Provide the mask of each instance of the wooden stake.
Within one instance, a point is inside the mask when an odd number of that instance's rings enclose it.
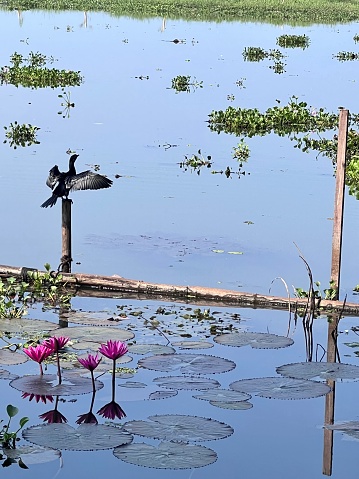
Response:
[[[71,263],[72,259],[71,246],[71,209],[72,201],[68,199],[63,199],[62,202],[62,248],[61,269],[63,273],[71,273]]]
[[[335,288],[337,292],[335,299],[339,299],[340,276],[341,260],[342,237],[344,202],[345,182],[346,160],[347,137],[348,125],[348,110],[342,109],[339,114],[339,125],[338,142],[337,157],[336,180],[336,185],[334,211],[334,217],[332,243],[332,253],[331,274],[332,288]]]

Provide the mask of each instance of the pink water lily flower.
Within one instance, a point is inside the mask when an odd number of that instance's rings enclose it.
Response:
[[[128,349],[126,344],[118,340],[108,340],[106,344],[102,344],[99,349],[99,352],[108,358],[114,360],[114,361],[128,352]]]
[[[59,337],[52,337],[48,339],[46,339],[43,343],[44,346],[49,349],[54,353],[58,352],[60,350],[66,345],[70,338],[61,336]]]
[[[46,404],[47,401],[52,402],[53,402],[53,396],[51,395],[41,395],[30,393],[25,392],[22,394],[22,398],[29,398],[29,402],[30,401],[35,398],[35,400],[38,404],[40,401]]]
[[[104,417],[112,420],[116,418],[120,419],[127,416],[123,410],[118,403],[116,403],[113,399],[112,401],[101,408],[97,413],[98,414]]]
[[[90,412],[80,415],[76,421],[77,424],[98,424],[98,422],[94,414],[90,411]]]
[[[56,409],[49,411],[39,415],[40,418],[49,423],[67,423],[67,420],[65,416]]]
[[[43,362],[46,358],[52,354],[52,350],[51,352],[46,346],[40,344],[36,346],[31,346],[28,348],[23,348],[24,353],[30,357],[33,360],[39,363]]]
[[[23,348],[24,353],[36,362],[38,362],[40,366],[40,374],[43,374],[42,364],[41,363],[48,357],[53,353],[50,349],[43,345],[38,345],[36,346],[31,346],[28,348]]]
[[[99,364],[101,360],[102,359],[98,357],[98,354],[94,355],[89,354],[87,358],[77,358],[78,360],[82,365],[83,366],[90,371],[94,371],[97,367]]]

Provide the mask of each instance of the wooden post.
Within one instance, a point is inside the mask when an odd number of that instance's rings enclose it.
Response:
[[[346,160],[347,137],[348,123],[348,110],[342,108],[339,113],[339,121],[338,144],[337,154],[336,175],[336,185],[334,211],[333,233],[332,240],[332,253],[331,274],[332,288],[338,290],[334,299],[339,300],[340,275],[341,261],[342,237],[344,201],[345,182]]]
[[[62,256],[61,261],[62,269],[61,267],[62,272],[67,273],[71,273],[71,263],[72,259],[71,246],[71,209],[72,201],[68,199],[63,199],[62,202]]]

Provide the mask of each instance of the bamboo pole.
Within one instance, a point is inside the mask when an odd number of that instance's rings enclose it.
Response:
[[[70,273],[71,271],[72,252],[71,251],[71,207],[72,201],[68,199],[63,199],[62,202],[62,250],[61,267],[61,271],[65,273]]]
[[[173,301],[204,305],[259,308],[293,311],[306,309],[308,298],[293,298],[273,296],[198,286],[189,286],[149,283],[144,281],[128,279],[118,276],[105,276],[77,273],[68,274],[62,273],[62,284],[76,295],[87,297],[116,298],[120,297],[164,301]],[[317,299],[313,308],[320,314],[341,313],[347,315],[359,316],[359,304],[332,300]],[[27,271],[39,271],[31,268],[0,265],[0,277],[14,277],[25,280],[27,279]],[[45,274],[45,270],[38,272]]]
[[[334,216],[332,242],[331,283],[332,281],[332,288],[336,289],[336,295],[335,299],[339,299],[340,275],[341,263],[342,241],[343,216],[344,206],[345,179],[346,163],[347,132],[348,128],[348,110],[342,108],[339,113],[339,121],[338,144],[337,154],[336,175],[336,184],[334,210]]]

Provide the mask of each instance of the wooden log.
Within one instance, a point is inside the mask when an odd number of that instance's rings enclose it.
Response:
[[[340,275],[341,263],[342,241],[343,218],[344,206],[345,181],[346,163],[347,134],[348,126],[348,110],[342,109],[339,114],[339,121],[338,144],[337,152],[336,175],[336,185],[335,196],[332,247],[331,278],[332,283],[331,287],[337,291],[335,299],[339,299]]]
[[[71,209],[72,201],[68,199],[62,199],[62,249],[61,268],[62,272],[67,273],[71,272],[72,251],[71,244]]]
[[[134,296],[138,299],[148,299],[162,301],[177,301],[196,304],[238,307],[265,308],[296,311],[305,308],[307,304],[307,298],[293,298],[264,295],[260,294],[197,286],[186,286],[150,283],[143,281],[128,279],[118,276],[103,276],[78,273],[74,274],[62,273],[62,280],[63,284],[73,290],[75,295],[91,297],[110,297],[114,298]],[[331,300],[317,299],[316,304],[316,311],[322,314],[337,313],[359,316],[359,304]],[[0,265],[0,277],[7,277],[12,276],[20,278],[24,278],[27,268],[15,267]],[[45,274],[45,270],[39,272]]]

